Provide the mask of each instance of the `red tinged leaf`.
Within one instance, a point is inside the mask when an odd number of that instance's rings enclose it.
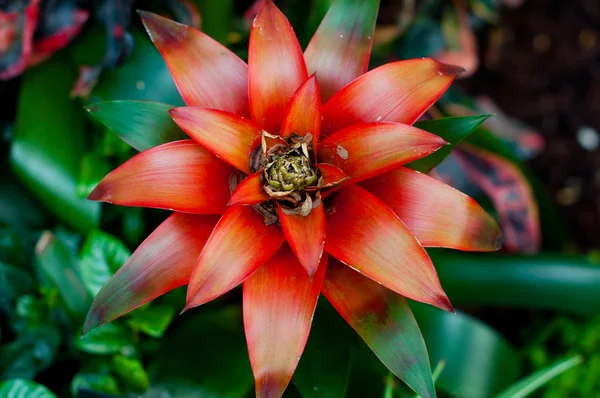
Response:
[[[251,152],[260,142],[260,128],[251,121],[234,114],[217,110],[197,107],[182,107],[171,109],[170,113],[177,125],[192,138],[224,161],[230,164],[246,174],[251,174],[249,164]]]
[[[261,398],[270,398],[281,397],[288,384],[296,368],[307,341],[317,301],[326,271],[327,257],[323,257],[315,274],[312,278],[308,276],[290,249],[285,245],[262,267],[243,283],[243,309],[245,329],[251,363],[256,382],[256,397]]]
[[[339,191],[332,201],[332,209],[327,219],[325,250],[334,257],[368,277],[403,296],[447,310],[454,311],[440,284],[436,271],[427,253],[400,219],[383,203],[373,195],[359,186],[352,185]]]
[[[345,181],[349,178],[339,167],[329,164],[325,163],[319,163],[315,165],[319,169],[321,177],[323,177],[323,181],[320,187],[330,187],[338,185]]]
[[[285,240],[280,228],[274,225],[265,226],[263,218],[249,206],[231,206],[226,211],[212,233],[198,259],[191,276],[188,288],[186,310],[200,305],[210,301],[229,291],[241,283],[268,260],[281,246]]]
[[[468,178],[478,185],[492,201],[497,212],[505,240],[505,247],[510,251],[521,251],[529,253],[538,252],[541,242],[540,224],[538,207],[532,189],[520,170],[509,160],[485,150],[463,144],[453,154],[462,166]]]
[[[331,259],[322,290],[325,296],[348,323],[362,338],[387,368],[422,397],[435,397],[435,393],[428,354],[425,343],[416,321],[405,299],[380,285],[352,270],[335,259]]]
[[[359,76],[367,72],[372,45],[376,20],[379,7],[379,0],[335,0],[331,6],[305,51],[305,59],[309,73],[316,73],[320,82],[322,98],[326,101],[333,96],[336,92]]]
[[[387,123],[367,123],[354,125],[337,132],[319,143],[318,157],[320,161],[338,166],[354,183],[363,180],[431,154],[447,143],[447,142],[438,136],[405,124],[385,122]]]
[[[262,7],[253,23],[250,36],[248,63],[249,69],[249,92],[250,110],[253,120],[262,128],[273,134],[279,132],[288,103],[298,88],[307,80],[308,76],[301,48],[292,27],[287,19],[271,0],[265,0]]]
[[[313,75],[305,82],[298,89],[290,101],[283,119],[280,135],[285,138],[293,133],[299,136],[304,136],[308,133],[311,133],[313,137],[313,148],[316,149],[320,131],[322,118],[321,115],[321,101],[318,84],[315,76]]]
[[[213,229],[218,221],[218,216],[209,216],[174,213],[155,230],[138,248],[129,259],[112,277],[102,288],[96,296],[89,312],[83,329],[83,333],[109,322],[173,289],[187,284],[196,260]]]
[[[286,214],[284,210],[278,204],[278,210],[279,220],[288,244],[296,255],[300,263],[307,271],[308,275],[312,277],[318,266],[323,253],[326,226],[324,206],[320,204],[315,208],[306,216]]]
[[[270,198],[263,189],[264,183],[262,179],[263,171],[259,171],[247,177],[243,180],[240,183],[234,190],[230,199],[228,205],[250,205],[257,204],[270,199]]]
[[[147,150],[136,155],[107,175],[91,193],[88,199],[126,206],[136,206],[171,210],[201,214],[222,214],[229,199],[229,179],[235,170],[192,140],[184,140],[167,143]]]
[[[212,108],[234,113],[243,116],[249,116],[248,101],[248,67],[245,62],[228,49],[207,35],[195,29],[149,12],[138,11],[151,39],[164,58],[177,87],[187,105]]]
[[[360,123],[384,121],[412,124],[443,94],[453,81],[455,77],[464,70],[460,67],[445,65],[431,59],[414,59],[386,64],[361,76],[335,94],[323,107],[323,116],[322,135],[327,136],[345,127]]]
[[[475,200],[455,189],[429,176],[407,168],[401,167],[363,182],[360,185],[376,196],[396,213],[423,246],[452,248],[465,251],[492,251],[500,248],[502,238],[500,230],[495,220],[482,209]]]

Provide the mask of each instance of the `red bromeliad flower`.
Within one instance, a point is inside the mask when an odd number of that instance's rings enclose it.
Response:
[[[106,176],[89,198],[127,206],[141,206],[174,210],[173,214],[142,243],[129,260],[98,293],[86,321],[85,330],[104,324],[177,287],[188,284],[187,309],[207,303],[243,283],[243,313],[250,358],[259,397],[280,397],[288,384],[305,346],[318,297],[321,292],[382,360],[398,376],[422,396],[435,395],[426,348],[404,297],[453,311],[424,247],[442,247],[474,251],[496,250],[500,235],[496,222],[470,198],[435,179],[401,166],[432,153],[447,143],[439,137],[411,126],[444,92],[461,69],[424,58],[388,64],[367,73],[378,1],[359,0],[356,12],[340,14],[335,8],[347,0],[336,1],[304,53],[287,19],[270,0],[265,1],[251,29],[248,64],[205,34],[148,12],[140,13],[152,40],[164,58],[187,106],[170,110],[174,120],[192,139],[162,144],[140,153]]]

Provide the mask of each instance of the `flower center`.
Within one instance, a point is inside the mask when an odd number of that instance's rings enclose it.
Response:
[[[300,191],[305,187],[316,183],[318,178],[317,174],[311,166],[309,159],[303,154],[296,154],[296,150],[287,154],[277,157],[266,170],[266,178],[268,185],[276,190],[281,192]]]

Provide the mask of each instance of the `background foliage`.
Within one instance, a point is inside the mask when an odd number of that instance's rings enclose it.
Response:
[[[80,338],[81,328],[92,298],[149,232],[169,214],[163,211],[102,205],[85,199],[102,177],[134,154],[139,147],[131,131],[119,126],[119,121],[134,116],[136,103],[129,102],[118,108],[123,114],[112,113],[110,100],[149,100],[173,106],[183,103],[162,60],[133,15],[129,25],[125,10],[115,9],[110,17],[98,6],[73,42],[18,78],[0,82],[2,134],[0,168],[0,397],[92,397],[111,396],[240,398],[253,396],[253,382],[243,333],[239,291],[235,291],[210,304],[178,317],[186,292],[177,290]],[[459,311],[457,315],[410,303],[426,340],[441,397],[523,397],[542,385],[543,397],[593,396],[600,388],[596,375],[600,370],[600,328],[597,313],[600,308],[600,255],[577,250],[552,198],[526,163],[540,148],[524,145],[527,130],[519,123],[500,114],[488,120],[492,111],[457,87],[430,112],[429,118],[451,117],[442,121],[426,120],[419,127],[444,136],[457,150],[433,172],[471,194],[500,221],[504,230],[519,232],[502,253],[479,255],[437,250],[430,251],[443,285]],[[324,300],[319,304],[309,341],[286,397],[413,397],[409,390],[388,371]],[[392,59],[453,54],[466,63],[479,56],[460,33],[489,29],[499,23],[499,0],[430,1],[382,2],[373,66]],[[135,7],[165,12],[189,22],[202,15],[202,30],[244,56],[251,19],[246,14],[251,2],[194,0],[194,7],[179,15],[168,1],[136,2]],[[331,0],[280,0],[280,4],[305,46],[330,4]],[[528,223],[521,226],[504,206],[497,190],[484,188],[494,172],[508,172]],[[85,98],[74,97],[84,65],[100,65],[96,84],[84,81],[91,90]],[[155,104],[156,123],[164,123],[165,141],[178,137],[183,133],[164,116],[167,105]],[[449,154],[449,150],[411,165],[428,172]],[[127,25],[127,41],[115,42],[104,30],[119,24]],[[466,177],[484,161],[493,171],[476,180]]]

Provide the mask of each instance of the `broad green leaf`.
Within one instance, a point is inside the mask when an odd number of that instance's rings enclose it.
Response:
[[[554,378],[574,367],[582,363],[582,357],[577,356],[576,356],[560,360],[542,369],[535,372],[507,388],[503,392],[496,396],[496,398],[523,398],[528,396],[535,391]]]
[[[127,323],[132,329],[142,332],[152,337],[157,338],[162,337],[165,331],[172,321],[175,315],[175,311],[172,307],[163,305],[154,305],[156,306],[142,307],[132,312],[129,316]]]
[[[352,331],[327,300],[321,299],[318,304],[307,344],[293,377],[294,384],[304,398],[336,398],[345,396],[350,368],[350,355],[351,335]]]
[[[187,313],[193,312],[172,334],[164,336],[160,349],[153,357],[148,369],[152,386],[168,389],[171,396],[193,398],[215,397],[222,398],[244,398],[253,388],[254,382],[250,366],[242,322],[241,308],[237,306],[217,309],[203,306]]]
[[[139,360],[133,358],[129,358],[122,355],[117,355],[113,357],[113,372],[118,375],[122,382],[124,384],[128,387],[137,392],[145,392],[149,387],[149,381],[145,369]]]
[[[111,171],[112,167],[108,160],[98,155],[91,153],[86,153],[82,158],[76,188],[78,197],[82,198],[86,198],[98,184],[103,177]]]
[[[452,151],[457,144],[479,128],[482,123],[490,117],[490,115],[478,115],[480,116],[447,117],[433,120],[429,120],[416,123],[414,126],[439,136],[451,144],[444,146],[432,154],[416,161],[409,163],[407,166],[415,170],[427,173],[441,163]]]
[[[46,206],[57,217],[79,231],[86,232],[98,225],[100,216],[100,204],[77,197],[76,186],[81,156],[85,150],[85,138],[87,134],[84,115],[75,101],[69,98],[69,91],[76,77],[76,72],[64,57],[59,54],[46,62],[29,70],[24,74],[19,97],[15,133],[10,152],[10,163],[16,175]]]
[[[77,348],[82,351],[93,354],[112,354],[120,352],[124,349],[131,345],[131,336],[128,330],[118,323],[112,322],[92,330],[80,338],[77,342]]]
[[[0,398],[58,398],[52,392],[42,385],[29,380],[21,379],[12,379],[0,383]]]
[[[39,274],[45,282],[46,286],[56,289],[70,313],[77,316],[83,317],[89,308],[91,301],[91,297],[82,282],[77,272],[78,266],[76,257],[74,253],[51,233],[47,231],[42,234],[35,248],[35,261]]]
[[[78,372],[73,378],[71,382],[71,391],[74,396],[81,396],[77,393],[81,390],[92,390],[110,394],[114,394],[120,396],[121,392],[116,378],[107,372],[100,372],[96,373],[86,372]]]
[[[114,236],[98,230],[94,230],[88,236],[82,247],[80,254],[80,262],[81,274],[83,282],[92,296],[96,295],[100,289],[108,280],[127,260],[131,254],[125,245]]]
[[[566,255],[555,253],[542,253],[534,256],[514,255],[483,255],[434,250],[428,250],[436,267],[440,280],[451,301],[456,305],[489,305],[507,307],[538,308],[569,311],[579,313],[597,313],[600,308],[600,267],[590,263],[587,257],[575,255]]]
[[[30,238],[29,231],[33,229],[39,229],[48,224],[49,218],[49,214],[46,208],[28,191],[17,181],[10,171],[8,158],[0,164],[0,194],[0,222],[8,224],[18,232],[21,237]]]
[[[189,138],[175,123],[168,112],[173,106],[157,102],[141,101],[111,101],[91,104],[86,107],[88,112],[105,126],[138,151],[143,151],[152,147],[172,141]]]
[[[411,307],[422,331],[432,363],[445,361],[446,365],[437,382],[438,389],[455,397],[468,398],[482,398],[491,397],[516,380],[519,375],[520,362],[516,352],[505,339],[487,325],[463,313],[453,314],[423,304],[411,302]]]

